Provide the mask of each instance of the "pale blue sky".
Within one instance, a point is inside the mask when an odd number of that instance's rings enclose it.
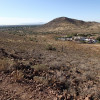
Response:
[[[88,21],[99,21],[100,23],[100,0],[0,0],[0,25],[7,24],[11,24],[9,25],[16,24],[25,24],[32,23],[47,22],[55,18],[64,16],[66,17],[78,19]]]

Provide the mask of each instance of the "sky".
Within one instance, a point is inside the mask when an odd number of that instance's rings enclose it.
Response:
[[[45,23],[50,21],[55,18],[60,17],[67,17],[81,20],[88,21],[95,21],[100,22],[100,0],[0,0],[0,25],[13,25],[30,24],[36,24]]]

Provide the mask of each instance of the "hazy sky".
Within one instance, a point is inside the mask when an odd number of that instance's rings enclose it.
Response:
[[[66,17],[78,19],[88,21],[99,21],[100,23],[100,0],[0,0],[0,25],[4,25],[20,24],[38,23],[43,22],[47,22],[57,17],[65,16]]]

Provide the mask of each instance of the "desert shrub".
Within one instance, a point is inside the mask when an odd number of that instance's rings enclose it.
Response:
[[[73,33],[73,36],[77,36],[78,34],[77,33]]]
[[[96,74],[94,70],[94,72],[90,71],[86,71],[88,72],[85,72],[86,79],[92,81],[96,81],[99,80],[95,77],[97,77],[97,72]]]
[[[100,90],[98,93],[97,90],[95,95],[95,93],[90,96],[90,100],[100,100]]]
[[[72,35],[68,35],[67,38],[72,38],[73,36]]]
[[[96,98],[100,99],[100,90],[98,91],[97,92]]]
[[[78,36],[86,37],[91,36],[93,35],[89,34],[78,34]]]
[[[100,37],[99,35],[96,39],[100,44]]]
[[[62,61],[58,61],[54,60],[53,61],[49,63],[49,68],[52,70],[64,70],[65,69],[66,71],[67,67],[64,63],[63,63],[61,58],[59,59]],[[64,61],[64,60],[63,59],[63,61]],[[64,68],[63,69],[63,67],[64,67]]]
[[[30,37],[29,40],[34,42],[38,42],[36,38],[34,38]]]
[[[5,61],[0,59],[0,71],[2,71],[6,69],[7,65],[7,63]]]
[[[56,51],[56,47],[53,47],[53,46],[49,44],[50,45],[47,45],[46,49],[49,50]]]
[[[48,69],[48,67],[47,66],[43,64],[41,64],[37,65],[31,66],[32,69],[33,67],[35,71],[47,71]]]
[[[19,32],[18,36],[25,36],[27,34],[20,34]]]
[[[57,41],[59,37],[58,36],[54,36],[54,39]]]
[[[18,80],[22,80],[24,76],[23,72],[21,71],[17,71],[16,76],[17,81]]]
[[[14,80],[17,81],[21,81],[24,77],[24,75],[22,71],[21,70],[17,70],[15,71],[14,71],[10,74],[12,75]]]
[[[87,80],[91,80],[91,81],[96,79],[94,73],[92,76],[92,72],[91,74],[87,74],[86,77]]]
[[[65,82],[65,86],[67,90],[69,90],[71,86],[71,82],[67,80]]]
[[[38,83],[42,83],[44,85],[48,85],[48,80],[44,77],[34,76],[34,81]]]
[[[0,71],[4,71],[11,70],[13,65],[14,65],[14,61],[13,61],[9,59],[5,58],[6,59],[0,59]]]

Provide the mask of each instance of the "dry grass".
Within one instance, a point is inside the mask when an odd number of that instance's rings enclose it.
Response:
[[[45,86],[49,85],[48,84],[48,80],[44,77],[35,76],[34,79],[35,82],[38,83],[43,84]]]
[[[54,90],[59,91],[60,96],[61,95],[66,91],[70,96],[77,95],[74,97],[81,97],[81,95],[84,99],[87,95],[91,95],[91,98],[100,98],[99,94],[100,78],[100,67],[99,69],[100,63],[100,48],[98,43],[98,46],[94,44],[93,45],[85,44],[79,44],[74,42],[68,41],[58,41],[53,38],[57,35],[51,34],[46,35],[40,34],[42,35],[27,35],[23,36],[15,35],[2,36],[0,38],[0,44],[1,48],[4,48],[6,52],[10,55],[11,54],[20,57],[16,59],[9,56],[8,57],[2,56],[2,59],[0,59],[0,71],[7,70],[13,70],[11,74],[14,79],[22,81],[23,80],[27,80],[28,83],[30,83],[30,79],[34,83],[31,83],[33,86],[36,82],[37,86],[41,84],[43,86],[45,86],[41,88],[43,89],[48,87]],[[17,63],[16,67],[20,68],[16,70],[14,65],[15,61]],[[30,41],[30,37],[31,37],[36,40],[38,40],[38,42],[34,41],[35,40]],[[50,44],[51,46],[48,50],[45,48]],[[51,50],[50,48],[54,48],[55,46],[56,50]],[[9,40],[14,40],[17,42],[11,41]],[[30,84],[28,84],[26,85],[30,86],[32,88]],[[35,90],[31,91],[34,92],[34,91]]]
[[[11,70],[13,65],[16,63],[12,60],[7,58],[3,59],[0,59],[0,71],[2,71]]]
[[[31,68],[32,68],[36,71],[47,71],[48,69],[48,67],[46,65],[42,64],[38,65],[31,66]]]

